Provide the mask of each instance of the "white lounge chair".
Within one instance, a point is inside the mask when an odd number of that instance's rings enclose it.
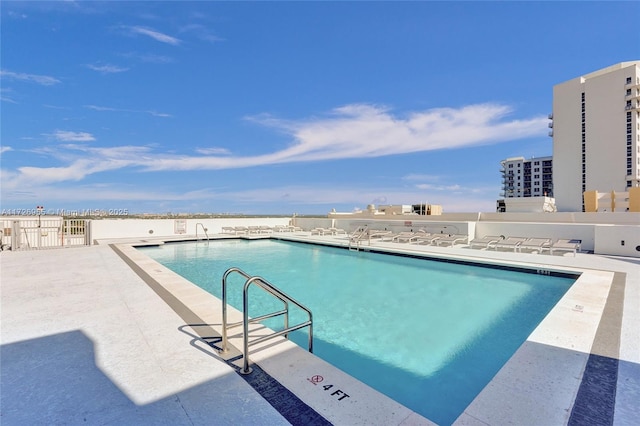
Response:
[[[486,249],[491,247],[498,242],[505,238],[501,236],[483,236],[485,237],[472,239],[469,243],[469,248],[480,247]]]
[[[417,244],[430,245],[434,243],[445,236],[445,234],[434,234],[424,233],[424,234],[416,236],[414,240]]]
[[[525,250],[536,251],[540,253],[545,249],[549,249],[553,241],[549,238],[528,238],[527,240],[521,243],[518,247],[519,251]]]
[[[311,235],[324,235],[331,234],[331,232],[329,229],[325,228],[315,228],[311,230]]]
[[[514,250],[514,252],[518,251],[521,244],[528,239],[525,237],[507,237],[503,240],[499,241],[493,245],[493,249],[497,250],[501,248]]]
[[[227,226],[223,226],[222,229],[222,233],[228,233],[235,234],[236,231],[235,231],[234,227]]]
[[[368,230],[368,236],[371,240],[372,239],[376,238],[383,239],[390,237],[393,235],[393,231],[379,230]]]
[[[396,242],[410,242],[412,239],[416,238],[416,234],[413,232],[405,231],[407,232],[401,232],[395,235],[391,238],[391,241]]]
[[[268,234],[273,233],[274,229],[274,228],[265,225],[261,225],[260,227],[259,225],[259,232],[263,234]]]
[[[339,235],[343,234],[346,235],[346,231],[344,229],[333,227],[327,229],[330,231],[331,235]]]
[[[452,246],[456,244],[467,244],[468,240],[468,235],[456,234],[447,235],[435,240],[437,246],[444,245],[448,245]]]
[[[249,232],[249,228],[245,226],[235,226],[234,229],[235,234],[237,235],[244,234],[248,234]]]
[[[581,240],[577,239],[560,239],[553,243],[548,249],[553,256],[554,251],[567,252],[573,252],[574,256],[581,248]]]

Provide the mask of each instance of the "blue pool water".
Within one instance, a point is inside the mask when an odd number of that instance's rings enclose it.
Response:
[[[207,243],[181,243],[140,249],[147,255],[220,298],[222,276],[229,267],[238,267],[252,275],[260,275],[312,310],[314,318],[314,353],[339,368],[438,424],[451,424],[497,372],[574,282],[576,277],[559,277],[367,252],[352,252],[344,249],[271,240],[224,240]],[[255,316],[280,307],[267,297],[260,301],[261,290],[251,294],[250,316]],[[243,279],[238,274],[229,276],[229,302],[240,309]],[[293,333],[291,339],[306,349],[307,333],[306,329]],[[265,323],[273,329],[282,329],[282,319]],[[293,313],[291,323],[304,320],[300,313]]]

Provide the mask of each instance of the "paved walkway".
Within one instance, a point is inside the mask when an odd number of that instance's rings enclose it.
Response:
[[[185,322],[171,309],[107,246],[1,253],[1,354],[0,422],[3,426],[49,424],[255,425],[260,424],[279,425],[290,424],[283,417],[226,364],[204,350],[193,350],[196,343],[184,328]]]
[[[1,252],[0,257],[1,382],[0,393],[0,421],[1,425],[70,424],[277,425],[290,423],[228,365],[197,337],[197,333],[146,284],[108,245],[89,247],[17,252]],[[617,380],[613,384],[615,411],[612,422],[616,425],[635,425],[640,417],[640,275],[640,260],[587,255],[571,256],[522,255],[488,252],[459,248],[423,248],[436,254],[454,254],[479,259],[522,261],[538,264],[612,271],[623,274],[625,278],[620,312]],[[500,424],[500,401],[488,398],[499,405],[493,408],[476,403],[474,415],[459,419],[458,424]],[[397,424],[408,425],[420,423],[415,416]],[[502,420],[518,418],[517,412]],[[375,418],[365,423],[375,425]]]

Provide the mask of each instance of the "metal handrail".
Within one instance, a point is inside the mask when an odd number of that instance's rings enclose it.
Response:
[[[309,352],[313,352],[313,320],[311,311],[303,305],[283,292],[260,276],[251,276],[237,267],[232,267],[225,272],[222,279],[222,352],[228,352],[228,342],[227,329],[243,324],[243,367],[240,374],[249,374],[252,370],[249,366],[248,348],[251,345],[263,342],[276,337],[283,336],[287,339],[289,333],[305,327],[309,327],[308,348]],[[243,321],[239,323],[228,324],[227,319],[227,278],[233,271],[247,278],[243,288]],[[248,311],[248,292],[249,288],[253,283],[281,301],[284,305],[284,309],[257,317],[250,319]],[[259,322],[269,318],[276,317],[284,314],[284,329],[261,337],[249,342],[249,323]],[[289,303],[293,304],[307,313],[308,320],[293,326],[289,327]]]
[[[354,250],[358,251],[360,247],[360,241],[366,238],[369,238],[369,231],[368,224],[364,226],[359,228],[350,236],[349,241],[349,247],[348,245],[349,250]],[[353,248],[352,243],[355,243],[355,248]],[[369,243],[370,245],[370,238]]]
[[[208,242],[210,239],[208,235],[207,230],[202,223],[198,222],[197,224],[196,222],[196,241],[198,238],[198,225],[200,225],[201,226],[204,233]]]

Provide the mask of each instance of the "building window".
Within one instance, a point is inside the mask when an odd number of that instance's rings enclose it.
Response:
[[[626,84],[631,84],[632,80],[632,79],[631,77],[627,77],[626,80]]]

